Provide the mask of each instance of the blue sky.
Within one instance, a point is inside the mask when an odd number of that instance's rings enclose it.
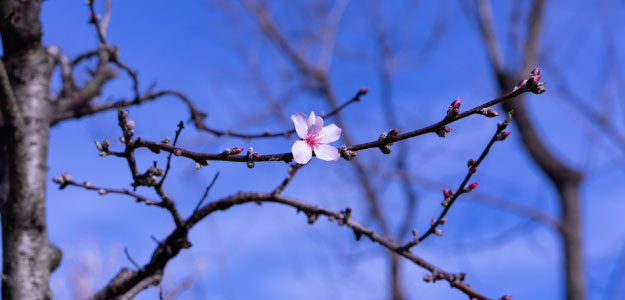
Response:
[[[253,80],[263,78],[275,98],[301,83],[288,62],[259,33],[252,17],[239,9],[230,10],[205,1],[185,1],[184,6],[165,1],[114,1],[108,40],[119,46],[121,59],[138,71],[142,90],[155,80],[158,88],[176,88],[190,96],[200,109],[209,113],[207,123],[212,127],[250,132],[290,129],[290,112],[329,111],[320,95],[309,92],[295,93],[283,107],[284,115],[255,120],[257,115],[271,112]],[[625,208],[619,184],[625,182],[625,154],[551,87],[557,79],[567,83],[586,104],[603,113],[623,132],[624,111],[623,78],[617,73],[623,66],[625,5],[618,1],[548,1],[541,53],[565,76],[555,77],[549,67],[541,64],[549,92],[525,97],[537,129],[555,153],[586,174],[582,185],[585,252],[590,299],[604,299],[606,284],[625,240],[625,227],[620,216]],[[311,226],[291,208],[268,204],[242,206],[212,215],[191,231],[192,248],[181,253],[166,267],[165,290],[190,277],[194,280],[179,299],[380,299],[387,296],[387,259],[384,250],[365,239],[356,243],[351,232],[323,219]],[[461,96],[466,110],[498,95],[482,42],[464,7],[456,2],[423,1],[412,8],[407,1],[378,3],[351,1],[340,23],[329,76],[339,99],[348,99],[363,85],[371,88],[369,95],[343,112],[349,134],[358,142],[370,141],[388,129],[380,98],[370,12],[372,7],[382,15],[380,23],[390,33],[392,45],[404,55],[393,79],[394,106],[400,131],[418,128],[440,119],[450,101]],[[517,299],[555,299],[563,296],[560,239],[546,226],[528,222],[525,217],[476,202],[476,196],[467,195],[453,207],[441,238],[432,237],[414,250],[416,254],[449,271],[466,271],[468,281],[475,289],[492,296],[511,294]],[[96,194],[72,188],[59,191],[52,183],[48,187],[49,232],[51,240],[65,251],[61,267],[51,276],[55,299],[72,299],[71,277],[92,278],[91,287],[97,290],[123,266],[131,267],[123,252],[125,246],[138,263],[147,262],[155,245],[149,235],[163,239],[174,227],[166,211],[141,205],[126,197]],[[407,159],[420,200],[414,226],[422,232],[440,209],[440,187],[456,187],[465,174],[465,160],[478,155],[495,129],[495,120],[475,116],[453,124],[453,132],[443,140],[431,134],[406,141],[410,150]],[[111,187],[127,187],[131,179],[124,160],[98,156],[92,140],[110,139],[113,149],[121,149],[115,111],[60,124],[52,130],[49,155],[49,179],[67,171],[76,180]],[[512,137],[496,145],[475,177],[480,191],[536,207],[555,216],[558,212],[556,193],[522,148],[512,126]],[[285,163],[260,163],[251,171],[242,164],[217,162],[195,171],[193,162],[176,157],[166,188],[187,216],[216,172],[221,172],[209,200],[240,191],[269,192],[285,178]],[[338,210],[350,205],[355,219],[374,225],[348,162],[328,163],[313,159],[286,189],[284,194]],[[96,46],[94,30],[87,22],[87,7],[78,1],[44,1],[42,11],[44,43],[57,45],[70,57]],[[136,121],[136,134],[155,141],[173,135],[177,121],[189,119],[188,110],[175,98],[165,98],[130,109],[130,118]],[[260,153],[289,152],[292,139],[246,140],[213,137],[188,125],[178,145],[196,151],[217,152],[231,146],[252,147]],[[464,295],[444,283],[426,284],[420,280],[425,271],[406,262],[402,263],[403,287],[410,299],[464,299]],[[315,27],[313,11],[285,2],[271,2],[271,10],[288,36],[302,45],[302,35]],[[382,198],[386,214],[394,225],[405,206],[396,181],[374,173],[373,181]],[[505,42],[511,4],[526,6],[526,1],[493,1],[498,37]],[[107,86],[98,102],[131,96],[131,84],[123,74]],[[397,152],[385,157],[377,149],[360,152],[358,157],[366,166],[387,171]],[[445,20],[445,30],[426,56],[418,56],[430,31],[439,19]],[[142,169],[166,157],[139,150],[137,158]],[[519,50],[506,46],[507,63],[512,66]],[[606,55],[604,31],[617,53],[613,57]],[[153,299],[159,290],[151,287],[138,299]],[[248,61],[258,61],[260,76],[249,68]],[[617,285],[613,295],[625,295],[625,286]],[[317,49],[312,46],[308,59],[315,59]],[[140,189],[145,195],[154,196],[150,190]]]

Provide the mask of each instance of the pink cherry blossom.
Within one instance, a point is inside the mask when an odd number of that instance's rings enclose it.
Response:
[[[323,119],[312,112],[308,117],[303,113],[298,112],[291,115],[291,119],[293,120],[297,134],[302,140],[296,140],[292,147],[292,153],[295,161],[300,164],[305,164],[309,162],[312,157],[313,151],[317,158],[328,161],[335,161],[339,159],[340,155],[338,149],[328,144],[339,139],[342,131],[343,130],[334,124],[323,127]]]

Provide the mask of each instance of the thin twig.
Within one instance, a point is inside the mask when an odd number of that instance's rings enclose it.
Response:
[[[141,268],[137,262],[132,258],[129,252],[127,247],[125,247],[124,250],[125,254],[127,258],[136,268],[138,271]]]
[[[209,192],[215,183],[220,174],[218,171],[213,178],[211,182],[206,188],[204,193],[202,197],[198,203],[193,211],[193,213],[197,212],[197,211],[201,206],[203,202],[206,198],[207,197]]]
[[[174,153],[175,152],[170,152],[167,158],[166,168],[162,177],[158,184],[158,186],[162,186],[170,170],[171,166],[171,159]],[[174,148],[176,145],[181,132],[184,127],[184,122],[180,121],[177,126],[177,131],[176,129],[174,139],[172,145]]]
[[[96,13],[94,5],[95,1],[96,0],[87,0],[87,3],[89,7],[90,13],[90,23],[94,24],[98,38],[99,40],[102,45],[106,45],[107,43],[105,37],[105,33],[100,25],[100,22],[98,21],[98,17]],[[105,13],[106,15],[106,10]]]
[[[97,191],[99,194],[103,195],[111,193],[112,194],[118,194],[127,195],[133,197],[138,202],[142,202],[148,205],[152,205],[161,207],[164,205],[159,201],[153,200],[135,192],[126,189],[104,188],[106,187],[96,186],[92,185],[88,182],[79,183],[72,180],[62,179],[62,175],[60,178],[63,182],[59,182],[59,180],[55,179],[55,182],[59,184],[60,189],[62,189],[66,186],[74,186],[83,188],[87,190]]]
[[[444,224],[443,220],[450,209],[460,195],[471,191],[471,189],[466,189],[465,187],[470,179],[489,152],[491,147],[497,140],[501,138],[501,134],[508,124],[510,120],[511,114],[509,114],[505,122],[498,124],[497,129],[493,135],[489,142],[475,162],[470,163],[467,173],[456,192],[449,196],[446,192],[443,204],[444,208],[436,220],[431,223],[427,231],[419,237],[405,244],[403,247],[407,250],[421,242],[429,236],[437,231],[437,226]]]
[[[281,184],[274,189],[272,193],[273,195],[277,195],[281,193],[286,187],[290,182],[295,174],[300,168],[304,166],[304,165],[299,164],[295,164],[293,165],[289,165],[287,175]]]

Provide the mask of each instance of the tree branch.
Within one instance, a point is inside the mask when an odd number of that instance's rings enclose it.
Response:
[[[510,92],[502,96],[451,117],[447,116],[440,121],[425,127],[394,136],[388,136],[384,139],[379,139],[338,149],[342,152],[351,151],[358,151],[373,148],[378,148],[387,146],[395,142],[411,138],[428,133],[439,131],[444,126],[474,114],[480,114],[483,109],[513,98],[527,91],[527,88],[521,87]],[[200,153],[187,150],[164,143],[151,141],[142,139],[138,139],[132,143],[131,147],[138,148],[147,148],[154,152],[164,151],[179,156],[186,157],[202,164],[206,163],[206,161],[220,161],[243,162],[249,162],[248,155],[234,155],[222,153],[215,154],[207,153]],[[254,156],[253,161],[256,162],[279,161],[290,162],[293,158],[292,153],[277,153],[275,154],[266,154]],[[109,151],[107,154],[119,156],[120,153]]]

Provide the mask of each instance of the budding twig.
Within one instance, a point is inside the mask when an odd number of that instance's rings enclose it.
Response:
[[[438,218],[432,220],[427,231],[417,239],[408,242],[402,246],[402,249],[408,250],[432,234],[442,235],[442,231],[436,227],[443,224],[447,221],[445,217],[451,207],[461,194],[470,192],[478,186],[478,182],[468,183],[471,177],[475,174],[477,169],[490,150],[490,149],[495,142],[499,140],[498,137],[505,129],[509,123],[513,113],[511,110],[504,122],[498,122],[497,129],[477,160],[472,158],[467,162],[468,168],[469,166],[468,172],[455,193],[452,188],[451,190],[443,189],[443,193],[444,199],[441,204],[444,207]]]

